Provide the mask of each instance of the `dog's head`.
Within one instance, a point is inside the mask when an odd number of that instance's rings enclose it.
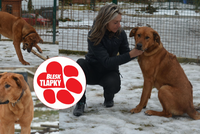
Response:
[[[160,43],[160,37],[158,33],[156,31],[149,27],[135,27],[137,28],[133,28],[130,33],[129,37],[130,37],[134,36],[136,45],[135,48],[141,50],[150,52],[151,51],[160,45],[161,41]]]
[[[23,38],[23,50],[26,50],[26,48],[28,52],[31,52],[32,48],[33,46],[34,48],[37,44],[38,43],[43,43],[43,41],[40,37],[35,31],[34,33],[30,33]]]
[[[26,82],[24,79],[24,77],[20,74],[13,73],[9,73],[5,72],[6,73],[1,73],[0,76],[0,102],[4,102],[8,100],[11,102],[16,102],[19,98],[22,92],[22,90],[26,90],[27,89]]]

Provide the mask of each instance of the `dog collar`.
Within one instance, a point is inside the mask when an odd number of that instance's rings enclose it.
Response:
[[[23,36],[23,40],[29,35],[33,33],[34,33],[36,32],[31,32],[26,35],[25,36],[24,38]]]
[[[149,53],[144,53],[145,56],[149,56],[153,55],[158,52],[162,47],[163,49],[163,44],[161,43],[158,48]],[[147,49],[148,49],[148,48],[147,47]]]
[[[14,103],[11,103],[13,107],[17,104],[16,103],[18,103],[22,97],[24,93],[24,90],[22,88],[22,92],[18,100]]]
[[[9,100],[8,100],[4,102],[0,102],[0,104],[8,104],[9,102]]]

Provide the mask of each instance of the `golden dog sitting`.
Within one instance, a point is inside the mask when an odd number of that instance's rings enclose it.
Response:
[[[159,116],[170,117],[173,115],[182,115],[186,113],[192,118],[196,120],[200,118],[200,114],[195,109],[193,105],[193,93],[192,86],[190,82],[184,72],[184,71],[177,60],[176,56],[168,52],[163,46],[160,40],[160,36],[156,31],[149,27],[137,27],[132,29],[130,33],[130,37],[134,36],[136,45],[136,48],[144,51],[144,53],[138,57],[138,61],[143,74],[144,80],[144,84],[140,102],[137,107],[131,110],[131,113],[136,113],[140,112],[144,108],[145,108],[149,99],[151,95],[152,88],[155,87],[159,90],[158,93],[158,97],[163,108],[163,111],[161,112],[151,110],[147,110],[145,113],[148,115],[154,115]]]
[[[21,134],[30,134],[31,130],[30,126],[34,115],[34,110],[32,98],[30,90],[28,85],[24,79],[22,75],[13,73],[3,73],[1,74],[0,75],[0,134],[14,134],[15,130],[14,125],[15,123],[20,124],[21,128]]]

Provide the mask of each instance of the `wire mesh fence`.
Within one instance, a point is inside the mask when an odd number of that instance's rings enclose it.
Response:
[[[3,11],[7,12],[14,15],[18,17],[22,17],[25,21],[34,27],[44,42],[48,42],[52,43],[53,41],[53,20],[54,16],[53,14],[54,0],[21,0],[23,1],[17,0],[10,0],[6,1],[4,0],[4,1],[0,1],[1,2],[2,2],[2,9],[4,9]],[[56,25],[58,29],[58,10],[57,12],[57,18]],[[2,36],[1,39],[7,39],[7,38]],[[58,9],[58,0],[56,0],[57,2],[57,11]],[[19,12],[19,14],[17,13],[14,12]],[[21,5],[21,9],[19,8]],[[58,32],[57,35],[58,37]]]
[[[120,7],[123,13],[122,18],[121,25],[126,32],[131,49],[135,46],[134,38],[128,38],[131,29],[135,27],[145,26],[149,26],[156,30],[159,34],[162,42],[165,48],[170,52],[174,54],[178,57],[191,58],[199,59],[200,55],[200,48],[199,44],[200,40],[200,27],[199,29],[200,21],[200,11],[199,9],[200,1],[196,0],[124,0],[117,3]],[[106,4],[112,3],[112,1],[107,2],[102,0],[96,1],[93,0],[89,1],[71,0],[73,1],[65,1],[59,3],[59,38],[59,49],[62,50],[83,51],[87,52],[87,35],[100,8]]]

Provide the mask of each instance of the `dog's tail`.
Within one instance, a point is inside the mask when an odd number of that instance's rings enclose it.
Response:
[[[195,120],[200,120],[200,113],[197,111],[200,110],[200,107],[194,107],[190,109],[189,109],[187,113],[189,116]]]

